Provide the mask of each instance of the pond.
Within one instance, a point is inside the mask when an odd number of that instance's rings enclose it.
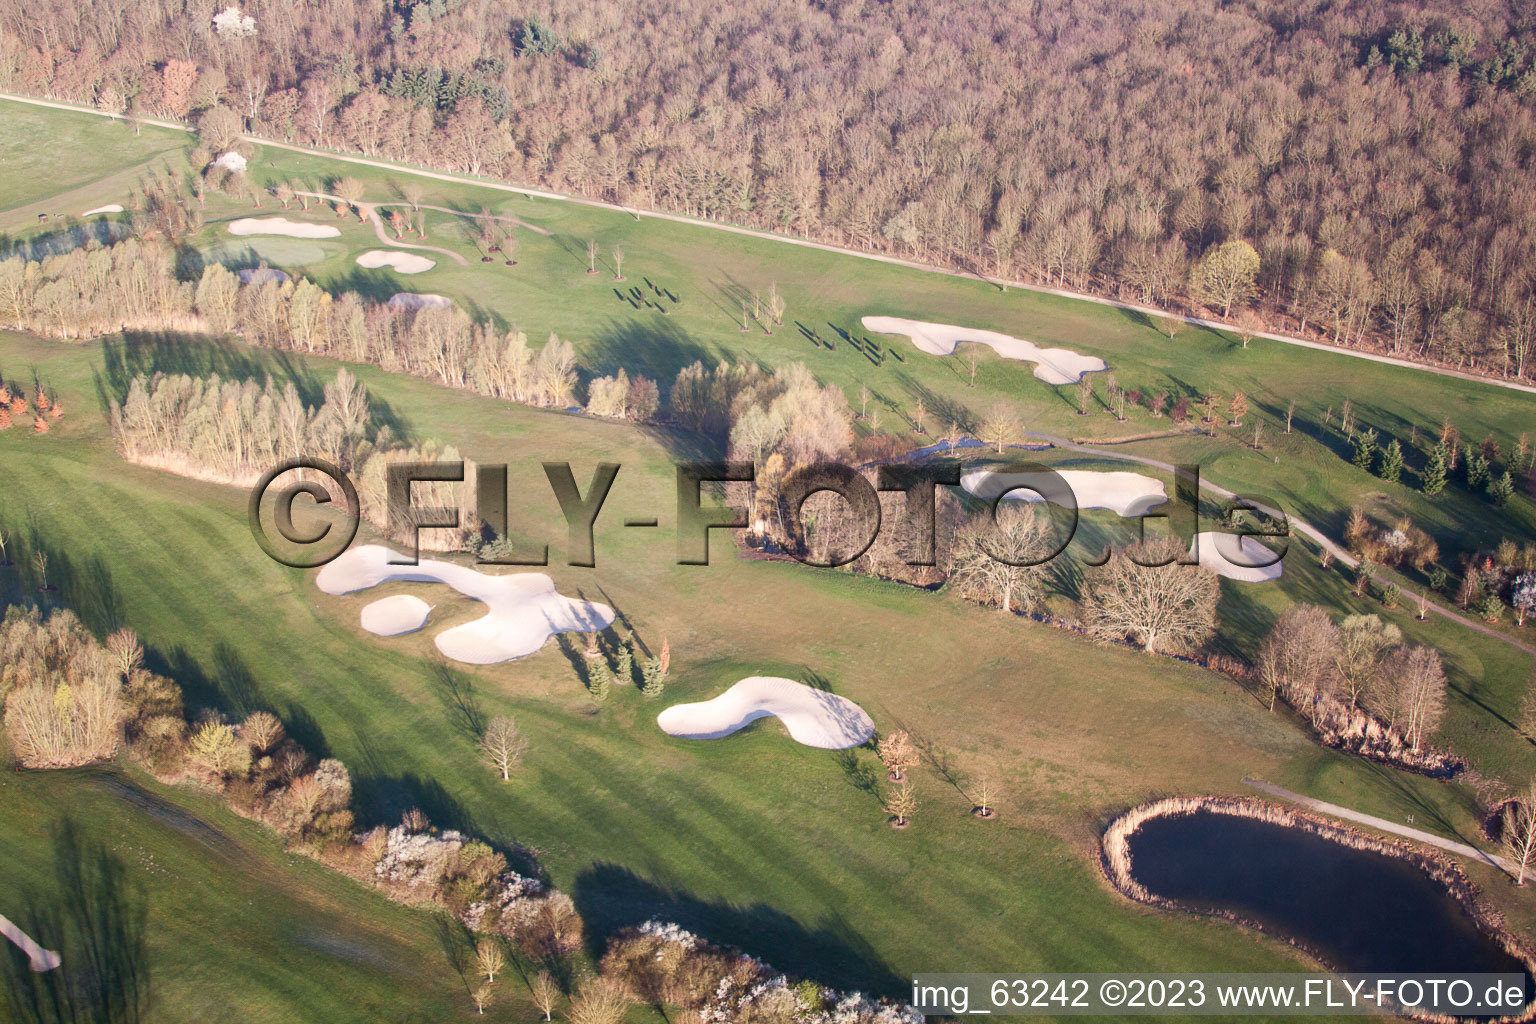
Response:
[[[1418,972],[1525,972],[1524,966],[1479,929],[1470,912],[1446,887],[1407,859],[1354,848],[1309,831],[1252,818],[1204,811],[1149,818],[1128,838],[1132,876],[1151,893],[1195,911],[1227,913],[1308,948],[1334,970],[1365,973]]]

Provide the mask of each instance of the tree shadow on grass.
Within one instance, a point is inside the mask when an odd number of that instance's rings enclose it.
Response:
[[[469,675],[455,670],[446,664],[438,663],[433,666],[430,672],[433,688],[439,700],[448,711],[454,727],[472,740],[478,741],[485,728],[485,719],[473,690],[473,680]]]
[[[612,934],[654,918],[673,922],[714,943],[741,947],[780,970],[838,988],[853,989],[882,996],[900,997],[907,985],[839,915],[830,911],[812,928],[765,904],[740,905],[705,900],[644,878],[617,864],[599,863],[578,874],[570,893],[585,924],[589,952],[595,960]]]
[[[106,847],[86,841],[67,817],[53,828],[53,860],[57,885],[47,896],[32,892],[13,922],[45,948],[60,953],[61,966],[48,972],[32,972],[27,956],[7,942],[0,958],[0,977],[9,1019],[20,1024],[134,1024],[149,1019],[150,971],[145,938],[147,907],[142,887],[128,877],[121,859]]]

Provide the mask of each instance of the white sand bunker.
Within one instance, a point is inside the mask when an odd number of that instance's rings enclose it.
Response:
[[[452,300],[442,295],[426,293],[407,293],[403,292],[392,295],[386,304],[390,308],[400,310],[413,310],[433,308],[447,308],[453,305]]]
[[[364,629],[379,636],[396,636],[417,631],[426,624],[431,608],[426,602],[412,595],[395,595],[372,602],[361,611],[361,624]]]
[[[1167,501],[1166,489],[1162,481],[1142,474],[1120,471],[1056,470],[1072,492],[1080,509],[1107,509],[1123,517],[1138,517]],[[1004,493],[1010,499],[1038,502],[1045,499],[1033,491],[1012,489],[1034,482],[1030,473],[1010,474],[979,470],[964,474],[961,479],[962,488],[974,496],[991,500]]]
[[[89,217],[99,215],[120,213],[124,212],[124,207],[120,204],[108,204],[84,212],[81,217]]]
[[[401,274],[417,274],[432,269],[435,265],[435,261],[419,255],[398,251],[371,250],[358,256],[355,261],[358,265],[371,269],[390,267]]]
[[[321,569],[315,583],[325,593],[339,595],[367,589],[387,581],[441,582],[489,607],[486,616],[445,631],[435,638],[436,647],[450,659],[472,664],[492,664],[523,657],[539,650],[552,634],[567,631],[591,632],[605,628],[615,619],[613,609],[603,604],[568,598],[557,593],[552,578],[540,572],[493,576],[468,567],[441,561],[422,560],[416,565],[391,565],[390,560],[404,557],[381,545],[365,545],[347,551]]]
[[[968,342],[990,345],[1001,357],[1036,363],[1033,375],[1049,384],[1067,384],[1076,382],[1084,373],[1102,371],[1107,368],[1103,360],[1059,348],[1043,349],[1030,342],[994,331],[931,323],[887,316],[868,316],[861,318],[864,328],[875,333],[908,335],[919,350],[936,355],[951,355],[959,343]]]
[[[1282,560],[1277,560],[1274,552],[1262,545],[1256,538],[1246,535],[1215,532],[1202,532],[1197,536],[1198,560],[1201,566],[1223,577],[1244,582],[1267,582],[1277,580],[1282,576]]]
[[[340,228],[330,225],[293,221],[283,217],[266,217],[262,218],[240,218],[227,225],[230,233],[237,236],[266,235],[276,235],[299,238],[327,238],[340,236]]]
[[[676,705],[663,710],[656,719],[660,728],[670,735],[688,739],[716,739],[730,735],[761,717],[776,716],[782,721],[793,739],[804,745],[826,749],[842,749],[866,743],[874,733],[874,724],[866,712],[850,700],[783,677],[748,677],[709,701]]]
[[[58,953],[44,949],[34,940],[6,918],[0,915],[0,934],[9,940],[26,954],[30,963],[30,969],[34,972],[44,972],[60,967],[61,959]]]
[[[290,276],[283,271],[273,268],[252,268],[239,270],[237,274],[239,281],[243,284],[285,283],[290,280]]]

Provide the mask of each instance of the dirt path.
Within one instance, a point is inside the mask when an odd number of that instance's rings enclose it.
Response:
[[[1027,431],[1028,436],[1040,438],[1059,448],[1102,458],[1125,461],[1147,466],[1177,475],[1177,468],[1171,464],[1146,457],[1105,450],[1080,444],[1036,431]],[[1309,538],[1328,551],[1341,563],[1350,568],[1358,567],[1358,560],[1316,528],[1296,516],[1258,504],[1257,509],[1271,515],[1283,516],[1292,529]],[[1488,637],[1506,643],[1527,654],[1536,657],[1536,647],[1505,635],[1486,625],[1430,602],[1428,608],[1429,612]],[[1202,478],[1201,486],[1222,497],[1235,499],[1239,495]],[[1384,587],[1390,580],[1374,573],[1371,578],[1374,583]]]
[[[1272,784],[1245,777],[1243,783],[1268,795],[1294,803],[1313,811],[1365,825],[1371,828],[1406,838],[1494,866],[1514,877],[1518,872],[1518,865],[1506,858],[1477,848],[1388,820],[1302,795]]]
[[[416,168],[339,152],[309,148],[252,135],[241,136],[252,143],[303,154],[430,179],[476,186],[538,198],[627,213],[632,217],[658,219],[864,259],[922,271],[1103,305],[1149,316],[1170,316],[1184,323],[1225,330],[1229,326],[1203,318],[1172,313],[1133,303],[1022,282],[997,279],[971,272],[936,266],[878,253],[873,253],[660,211],[649,211],[490,180]],[[1532,394],[1536,394],[1536,386],[1346,348],[1275,333],[1261,332],[1253,336],[1276,342]],[[107,117],[114,116],[91,108],[0,92],[0,99]],[[192,131],[187,126],[147,119],[141,123],[183,131]]]

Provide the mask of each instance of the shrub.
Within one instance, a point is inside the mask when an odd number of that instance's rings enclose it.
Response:
[[[188,756],[192,763],[212,775],[222,780],[235,776],[244,776],[249,772],[252,760],[250,746],[236,737],[233,729],[227,724],[215,720],[206,722],[193,734],[189,745]]]

